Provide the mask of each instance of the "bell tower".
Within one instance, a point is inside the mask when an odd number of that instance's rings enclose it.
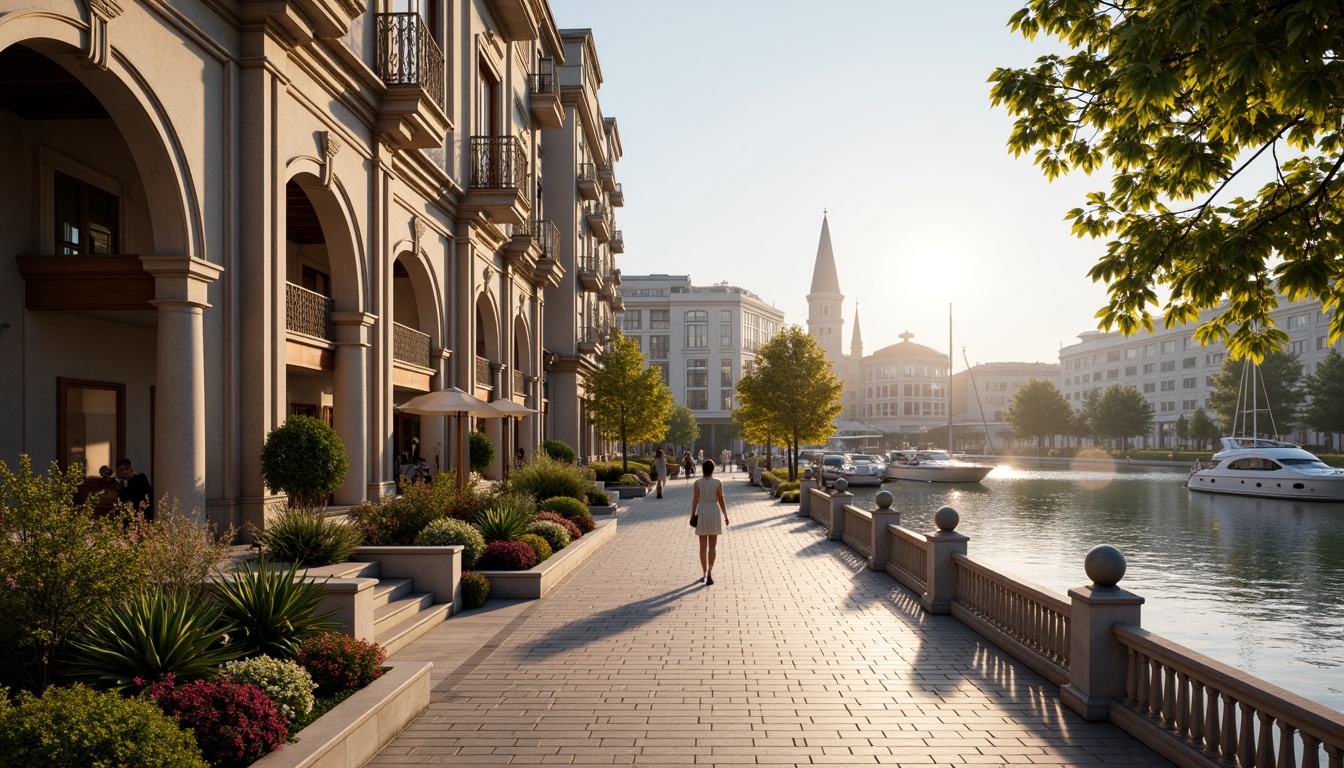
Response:
[[[840,289],[825,211],[822,225],[810,290],[807,296],[808,308],[807,329],[832,363],[836,374],[843,377],[845,372],[845,357],[843,353],[843,325],[842,308],[844,297]]]

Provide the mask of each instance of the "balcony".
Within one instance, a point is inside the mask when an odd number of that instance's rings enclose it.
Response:
[[[555,259],[559,238],[559,229],[553,222],[542,220],[529,220],[521,224],[514,225],[512,237],[505,247],[505,258],[511,267],[522,271],[530,276],[543,258]]]
[[[605,163],[598,170],[598,179],[603,189],[609,193],[614,191],[616,184],[614,180],[614,166],[610,163]]]
[[[578,277],[583,288],[589,291],[598,292],[602,290],[603,283],[601,270],[599,270],[596,258],[591,256],[583,259],[579,266]]]
[[[472,136],[470,142],[470,163],[468,188],[460,209],[468,213],[482,213],[495,223],[518,225],[527,221],[531,211],[531,203],[527,196],[528,157],[520,141],[514,137]]]
[[[584,200],[595,201],[601,197],[596,176],[596,166],[592,163],[579,163],[577,170],[577,184],[580,195]]]
[[[77,255],[16,257],[19,274],[25,279],[25,307],[30,310],[152,310],[155,297],[155,279],[144,268],[138,255]]]
[[[332,299],[292,283],[286,283],[286,330],[295,333],[328,342],[334,341],[331,319]]]
[[[604,206],[600,205],[593,205],[587,209],[585,216],[591,235],[600,242],[605,242],[610,239],[612,230],[610,221]]]
[[[538,39],[539,19],[532,13],[533,3],[528,0],[489,0],[488,4],[499,25],[499,32],[505,41],[514,42]]]
[[[620,183],[616,183],[613,190],[609,193],[609,202],[614,207],[623,207],[624,201],[622,186]]]
[[[419,13],[378,13],[377,17],[376,52],[378,74],[387,87],[380,106],[376,127],[400,146],[416,148],[441,148],[452,125],[445,111],[445,57]]]
[[[553,58],[541,57],[538,61],[538,71],[529,75],[530,110],[534,123],[539,130],[559,129],[563,124],[564,110],[561,103]]]
[[[576,342],[576,346],[579,353],[586,355],[593,355],[600,352],[600,343],[598,337],[598,332],[596,328],[591,326],[586,326],[579,329],[579,333]]]
[[[625,250],[622,231],[617,230],[612,233],[610,241],[610,247],[613,253],[619,254],[623,254]]]
[[[417,330],[394,322],[393,329],[393,360],[426,369],[430,369],[430,336]]]
[[[526,395],[526,376],[520,371],[515,369],[511,371],[512,385],[512,389],[511,394],[515,396]]]
[[[478,356],[475,359],[475,384],[478,389],[493,389],[491,370],[491,362],[486,358]]]

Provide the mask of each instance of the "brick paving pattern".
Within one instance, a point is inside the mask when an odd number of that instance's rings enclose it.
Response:
[[[674,479],[665,498],[637,500],[620,519],[618,536],[548,597],[537,602],[493,601],[484,609],[456,616],[397,657],[435,660],[435,687],[429,708],[369,765],[873,765],[1167,765],[1164,760],[1110,724],[1085,723],[1061,705],[1057,689],[950,617],[922,614],[912,596],[886,575],[868,571],[860,558],[806,518],[730,473],[723,478],[732,526],[720,542],[715,586],[702,586],[695,538],[688,524],[691,483]]]

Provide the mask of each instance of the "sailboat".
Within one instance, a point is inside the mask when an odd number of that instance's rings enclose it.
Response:
[[[1258,419],[1262,410],[1269,417],[1271,432],[1275,430],[1267,398],[1264,409],[1259,408],[1257,391],[1263,388],[1263,379],[1256,364],[1247,359],[1243,372],[1233,426],[1233,436],[1220,438],[1221,449],[1211,459],[1196,461],[1186,482],[1191,491],[1238,495],[1340,502],[1344,500],[1344,470],[1328,466],[1317,457],[1295,444],[1258,436]],[[1250,435],[1243,434],[1249,428]]]

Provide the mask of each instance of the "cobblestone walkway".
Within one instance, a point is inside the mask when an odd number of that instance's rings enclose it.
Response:
[[[397,658],[435,660],[435,687],[429,708],[369,765],[811,765],[999,765],[1026,763],[1061,765],[1164,765],[1164,760],[1110,724],[1087,724],[1061,706],[1057,689],[950,617],[924,615],[911,596],[886,575],[868,571],[854,552],[824,537],[824,530],[796,514],[797,506],[776,504],[737,473],[724,477],[732,527],[720,542],[715,586],[702,586],[694,535],[687,525],[692,487],[685,480],[673,480],[666,498],[638,500],[620,519],[618,536],[549,597],[532,602],[493,601],[484,609],[458,615],[399,654]]]

